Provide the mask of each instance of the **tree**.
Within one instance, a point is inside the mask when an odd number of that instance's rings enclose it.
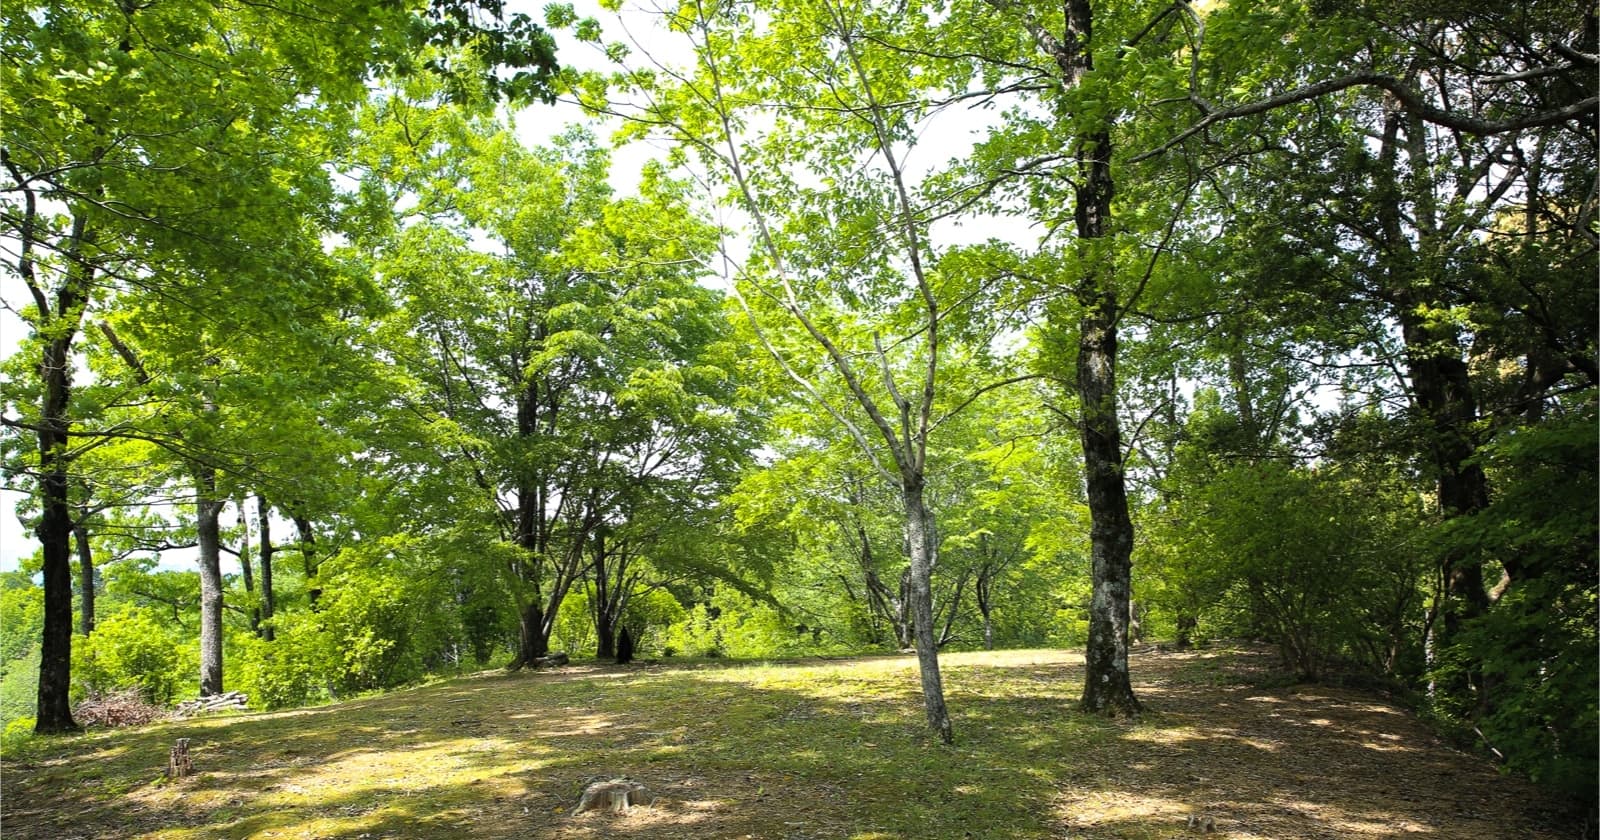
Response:
[[[723,262],[753,335],[791,382],[848,435],[879,479],[895,489],[904,518],[909,559],[908,599],[928,724],[943,741],[953,739],[938,662],[931,577],[937,562],[937,532],[928,494],[930,440],[946,417],[1007,379],[999,375],[973,393],[951,392],[942,373],[952,339],[981,316],[964,307],[989,298],[981,280],[958,272],[944,273],[929,230],[935,221],[961,211],[961,197],[937,190],[938,180],[912,167],[908,158],[919,130],[936,108],[911,97],[920,82],[909,77],[904,55],[882,39],[897,26],[894,13],[826,2],[798,2],[754,6],[691,3],[665,15],[666,26],[691,40],[696,68],[687,75],[666,67],[623,73],[617,83],[639,101],[590,104],[626,114],[638,133],[663,132],[697,163],[751,228],[754,254],[742,263],[726,249]]]
[[[452,1],[411,28],[416,7],[408,3],[348,6],[314,19],[282,15],[277,8],[186,3],[147,6],[125,3],[92,5],[62,4],[13,10],[4,23],[4,106],[5,232],[18,243],[8,266],[29,291],[29,303],[15,307],[31,325],[29,353],[38,359],[39,402],[7,406],[7,424],[36,434],[39,447],[34,473],[42,510],[36,533],[44,548],[45,620],[37,728],[41,733],[75,729],[67,704],[71,634],[70,475],[75,456],[105,434],[77,427],[81,418],[72,402],[76,342],[92,312],[109,304],[118,288],[163,289],[180,301],[200,273],[212,284],[227,284],[227,273],[246,253],[270,263],[279,253],[272,238],[261,239],[282,199],[327,177],[318,164],[291,174],[262,164],[282,154],[298,162],[306,150],[285,143],[287,127],[320,123],[334,115],[323,106],[359,100],[370,68],[408,63],[415,33],[444,46],[487,30],[493,60],[527,62],[532,75],[514,75],[511,87],[535,93],[554,68],[546,34],[519,17],[507,28],[474,24],[467,13],[478,4]],[[498,85],[493,71],[470,65],[454,75]]]
[[[696,283],[709,243],[709,231],[684,207],[681,184],[647,171],[638,198],[613,199],[607,181],[608,155],[583,131],[568,131],[550,149],[525,149],[507,126],[424,108],[398,96],[384,102],[370,151],[373,168],[403,191],[418,183],[416,217],[379,248],[379,270],[389,279],[398,307],[392,318],[392,347],[421,383],[420,409],[457,430],[449,444],[466,468],[457,472],[479,498],[471,528],[490,528],[517,550],[502,569],[505,592],[515,600],[521,627],[515,667],[543,657],[565,596],[619,545],[604,538],[622,526],[629,508],[670,487],[710,482],[746,456],[736,378],[718,295]],[[500,251],[490,254],[469,244],[469,231],[482,231]],[[456,141],[444,154],[432,154],[433,130]],[[682,219],[674,231],[660,231],[661,218]]]

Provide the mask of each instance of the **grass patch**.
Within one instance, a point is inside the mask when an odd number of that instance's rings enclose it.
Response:
[[[1538,796],[1436,742],[1410,717],[1369,697],[1262,687],[1239,677],[1253,667],[1250,653],[1145,655],[1134,662],[1138,687],[1152,711],[1136,723],[1080,714],[1081,658],[1067,651],[950,654],[943,659],[958,743],[945,747],[926,732],[912,657],[793,663],[711,663],[618,667],[587,665],[541,673],[483,673],[327,707],[166,723],[136,730],[37,740],[6,756],[3,791],[5,836],[11,838],[520,838],[949,838],[1170,837],[1182,835],[1188,813],[1215,813],[1223,837],[1323,837],[1333,825],[1345,836],[1388,836],[1412,829],[1438,837],[1463,836],[1453,826],[1503,836],[1545,837]],[[642,781],[657,801],[624,814],[568,815],[587,781],[619,774]],[[197,776],[169,783],[161,778],[167,747],[178,737],[189,737]],[[1398,773],[1439,791],[1409,801],[1381,794]],[[1499,820],[1494,831],[1446,803],[1473,795],[1471,809]]]

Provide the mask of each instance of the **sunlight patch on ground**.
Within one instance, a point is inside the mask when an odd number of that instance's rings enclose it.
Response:
[[[1167,745],[1203,740],[1208,737],[1190,727],[1164,728],[1146,727],[1125,732],[1121,737],[1128,741]]]
[[[1185,827],[1187,817],[1198,809],[1186,803],[1166,797],[1142,794],[1124,789],[1103,791],[1069,791],[1057,798],[1055,809],[1063,825],[1068,827],[1073,837],[1154,837],[1166,834],[1125,833],[1133,826],[1148,827],[1155,832],[1160,826]],[[1109,832],[1102,836],[1097,831]]]

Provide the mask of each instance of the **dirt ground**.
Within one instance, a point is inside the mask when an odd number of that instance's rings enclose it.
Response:
[[[7,760],[0,776],[0,838],[7,840],[251,838],[605,840],[613,838],[768,838],[772,840],[1111,840],[1199,837],[1268,840],[1580,838],[1577,820],[1534,786],[1444,743],[1401,707],[1367,691],[1285,683],[1268,651],[1246,647],[1181,653],[1143,647],[1133,657],[1134,686],[1148,709],[1138,720],[1109,721],[1075,711],[1084,667],[1079,652],[1046,650],[955,653],[941,657],[958,742],[942,746],[924,728],[912,656],[774,663],[582,665],[541,673],[487,673],[316,709],[193,720],[43,742]],[[619,774],[646,783],[653,804],[623,813],[570,813],[585,784]],[[175,737],[193,738],[197,775],[174,783],[159,778],[164,755]]]
[[[1570,818],[1530,783],[1498,773],[1487,761],[1450,748],[1409,712],[1371,693],[1313,685],[1253,687],[1274,682],[1273,655],[1263,650],[1208,652],[1161,652],[1148,647],[1132,658],[1137,692],[1149,709],[1135,737],[1115,741],[1109,769],[1068,770],[1057,799],[1067,837],[1084,838],[1183,836],[1189,833],[1188,816],[1211,817],[1217,837],[1270,840],[1343,840],[1347,838],[1431,837],[1455,839],[1578,837]],[[1173,832],[1137,830],[1153,822],[1174,826]]]

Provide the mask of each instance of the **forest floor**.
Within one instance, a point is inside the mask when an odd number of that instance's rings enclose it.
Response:
[[[942,656],[957,741],[945,747],[925,731],[913,657],[905,656],[772,664],[724,663],[573,666],[546,672],[487,673],[341,704],[285,712],[204,718],[69,738],[35,739],[0,767],[0,835],[6,840],[92,838],[221,838],[768,838],[772,840],[928,838],[1173,838],[1193,836],[1190,815],[1210,815],[1218,838],[1570,838],[1578,834],[1539,790],[1441,742],[1415,717],[1371,693],[1283,682],[1265,651],[1237,648],[1191,652],[1138,651],[1133,660],[1136,688],[1149,710],[1137,721],[1111,721],[1077,712],[1082,655],[1065,651],[973,652]],[[625,775],[646,785],[654,804],[620,813],[570,814],[586,782]],[[189,737],[196,775],[172,783],[162,779],[169,745]]]

